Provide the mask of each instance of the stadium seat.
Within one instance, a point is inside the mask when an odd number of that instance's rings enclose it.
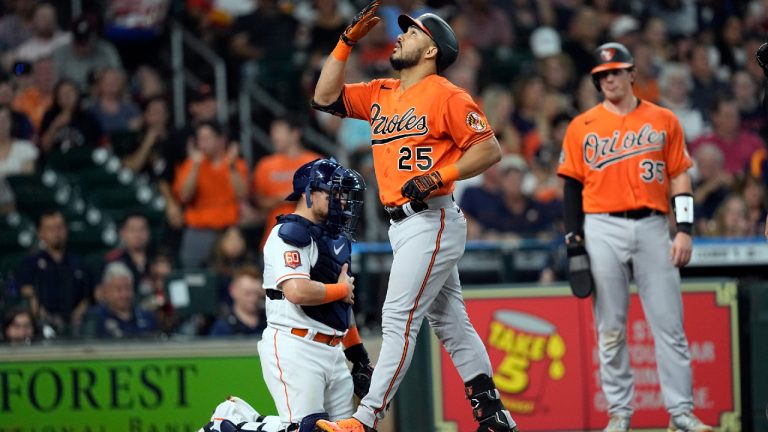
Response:
[[[84,221],[73,221],[68,224],[68,247],[72,250],[82,255],[86,255],[95,251],[113,248],[118,244],[118,236],[114,224],[106,223],[92,225]]]
[[[195,314],[201,314],[211,316],[217,314],[218,302],[218,279],[213,271],[201,269],[199,270],[177,270],[172,272],[166,277],[165,294],[173,306],[176,315],[182,319]]]
[[[95,149],[91,147],[82,146],[69,149],[65,151],[60,149],[54,151],[48,156],[46,161],[47,167],[56,171],[65,173],[78,171],[104,165],[107,161],[109,157],[109,153],[106,149],[100,148]]]

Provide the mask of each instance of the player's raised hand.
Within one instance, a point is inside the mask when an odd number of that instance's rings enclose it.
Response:
[[[682,267],[688,264],[691,258],[692,252],[692,240],[690,235],[682,232],[678,232],[673,239],[671,253],[673,265],[676,267]]]
[[[348,274],[348,265],[346,262],[342,267],[338,279],[338,283],[344,283],[348,285],[349,289],[348,295],[342,300],[350,304],[354,304],[354,277]]]
[[[439,172],[436,171],[432,173],[414,177],[409,180],[402,186],[401,191],[402,195],[412,201],[422,202],[434,191],[443,186],[442,178]]]
[[[379,6],[381,0],[373,0],[360,11],[354,18],[352,22],[345,30],[341,36],[342,41],[348,45],[353,46],[361,39],[380,21],[379,17],[374,16],[376,11]]]

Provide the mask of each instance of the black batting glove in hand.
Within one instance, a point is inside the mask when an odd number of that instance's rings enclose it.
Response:
[[[756,53],[756,60],[763,70],[765,76],[768,77],[768,43],[763,43],[758,49]]]
[[[381,0],[373,0],[360,11],[354,18],[352,22],[345,30],[341,37],[342,41],[349,46],[355,45],[357,41],[361,39],[380,21],[380,17],[375,17],[374,15],[379,5]]]
[[[372,375],[374,370],[372,366],[367,352],[362,343],[347,348],[344,352],[346,357],[353,365],[351,373],[353,380],[354,390],[354,394],[361,399],[365,397],[369,390]]]
[[[401,191],[402,195],[412,201],[422,202],[434,191],[443,186],[442,178],[438,171],[428,174],[417,176],[409,180],[402,186]]]

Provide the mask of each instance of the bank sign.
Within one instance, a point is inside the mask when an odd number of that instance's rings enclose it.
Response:
[[[608,422],[607,403],[600,386],[599,358],[590,300],[581,300],[572,296],[568,288],[539,288],[465,291],[466,305],[471,320],[485,344],[493,367],[493,377],[505,406],[525,431],[569,431],[602,430]],[[728,430],[740,430],[739,416],[740,406],[736,289],[734,283],[712,283],[685,284],[683,296],[685,329],[688,337],[693,375],[693,398],[696,414],[706,423]],[[637,295],[633,294],[630,301],[627,331],[628,349],[635,382],[632,425],[633,431],[665,430],[669,419],[660,389],[653,338]],[[446,352],[433,336],[432,350],[433,380],[438,431],[474,431],[470,406],[464,395],[463,384]]]
[[[195,432],[209,420],[214,408],[231,394],[241,397],[261,412],[275,413],[275,409],[263,380],[260,362],[257,356],[222,356],[213,357],[193,357],[125,359],[104,359],[92,358],[75,360],[0,362],[0,432]]]

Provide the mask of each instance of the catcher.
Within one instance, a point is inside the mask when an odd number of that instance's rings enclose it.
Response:
[[[301,166],[293,176],[293,192],[285,200],[297,201],[295,213],[280,216],[264,246],[264,287],[267,293],[266,309],[268,325],[258,345],[264,378],[278,410],[278,417],[262,417],[240,398],[231,398],[219,405],[205,431],[217,432],[244,431],[286,432],[290,431],[311,432],[317,420],[345,418],[354,412],[352,392],[361,398],[367,394],[373,369],[354,322],[351,306],[354,300],[354,278],[347,273],[351,262],[351,243],[362,209],[362,199],[365,183],[360,174],[329,159],[319,159]],[[353,364],[351,376],[344,357]]]

